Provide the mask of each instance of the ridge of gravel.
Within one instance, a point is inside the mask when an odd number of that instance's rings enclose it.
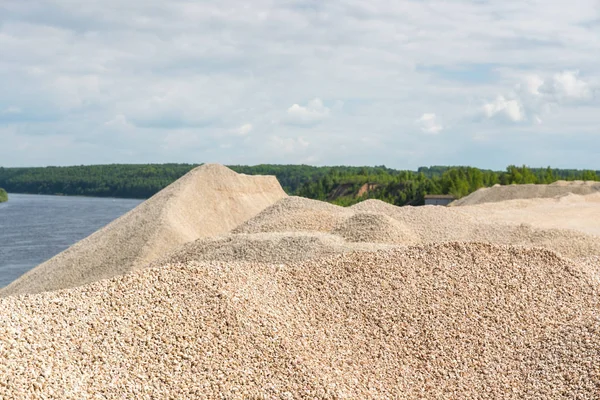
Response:
[[[326,258],[282,264],[231,261],[202,263],[188,262],[147,269],[71,289],[0,299],[0,396],[7,399],[50,398],[73,399],[99,397],[108,399],[127,398],[418,398],[597,399],[600,382],[600,286],[583,267],[550,251],[475,243],[450,243],[371,252],[349,253]]]

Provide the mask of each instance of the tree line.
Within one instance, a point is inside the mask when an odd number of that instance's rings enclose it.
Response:
[[[600,181],[600,171],[546,168],[530,168],[526,166],[508,166],[505,171],[493,171],[464,166],[441,166],[421,167],[416,171],[391,169],[384,166],[363,167],[345,166],[333,166],[319,167],[304,165],[274,165],[265,164],[253,166],[234,165],[229,167],[237,172],[252,175],[275,175],[287,194],[327,201],[341,205],[350,205],[368,198],[375,198],[397,205],[422,205],[426,194],[450,194],[457,198],[465,196],[480,188],[496,185],[527,184],[546,184],[561,180],[587,180]],[[23,168],[0,168],[0,186],[10,192],[19,193],[72,195],[146,199],[199,165],[195,164],[112,164],[107,165]]]

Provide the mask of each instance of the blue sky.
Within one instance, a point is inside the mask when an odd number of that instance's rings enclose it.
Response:
[[[411,169],[428,165],[465,165],[501,169],[510,164],[600,169],[600,3],[596,0],[552,1],[408,1],[374,0],[315,1],[231,0],[216,1],[102,0],[1,0],[0,11],[0,166],[22,166],[165,162],[218,162],[226,164],[303,163],[318,165],[382,165]]]

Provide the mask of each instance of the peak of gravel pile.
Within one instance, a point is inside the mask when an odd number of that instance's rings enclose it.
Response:
[[[175,264],[144,270],[68,290],[0,299],[0,397],[13,399],[44,398],[78,399],[83,398],[391,398],[404,399],[427,398],[597,399],[600,385],[600,287],[581,267],[548,251],[481,244],[451,243],[377,252],[353,253],[285,265],[256,262],[223,262]]]
[[[303,231],[324,232],[329,232],[340,222],[353,213],[346,208],[320,201],[295,196],[291,196],[282,199],[264,210],[256,216],[242,224],[233,231],[233,233],[285,232],[299,232]]]
[[[205,164],[193,170],[128,213],[46,262],[33,269],[0,291],[0,296],[39,292],[77,286],[138,269],[187,242],[200,238],[226,233],[272,204],[287,196],[274,176],[250,176],[236,173],[228,168],[217,164]]]
[[[494,186],[490,188],[482,188],[469,195],[455,201],[451,203],[451,206],[459,206],[472,205],[493,202],[500,202],[508,200],[521,199],[548,198],[552,198],[566,194],[587,195],[596,193],[600,193],[600,182],[586,181],[574,181],[570,182],[562,181],[558,181],[548,185],[542,184],[537,184]]]

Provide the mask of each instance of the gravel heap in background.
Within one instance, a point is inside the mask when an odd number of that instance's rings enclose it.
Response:
[[[236,262],[172,264],[61,291],[0,299],[0,396],[11,399],[40,398],[80,399],[85,398],[430,398],[597,399],[600,382],[600,288],[585,269],[548,251],[479,244],[451,243],[377,252],[344,254],[323,259],[280,265]]]
[[[451,206],[457,206],[472,205],[493,202],[498,202],[516,199],[528,199],[553,198],[567,194],[584,195],[594,194],[600,192],[600,182],[590,181],[558,181],[548,185],[542,184],[510,185],[496,185],[490,188],[482,188],[469,195],[455,201],[451,203]]]
[[[150,262],[188,242],[201,238],[226,233],[270,205],[287,196],[274,176],[250,176],[236,173],[228,168],[218,164],[205,164],[194,169],[128,213],[44,263],[30,271],[0,291],[0,296],[41,292],[77,286],[129,272],[144,267]]]

